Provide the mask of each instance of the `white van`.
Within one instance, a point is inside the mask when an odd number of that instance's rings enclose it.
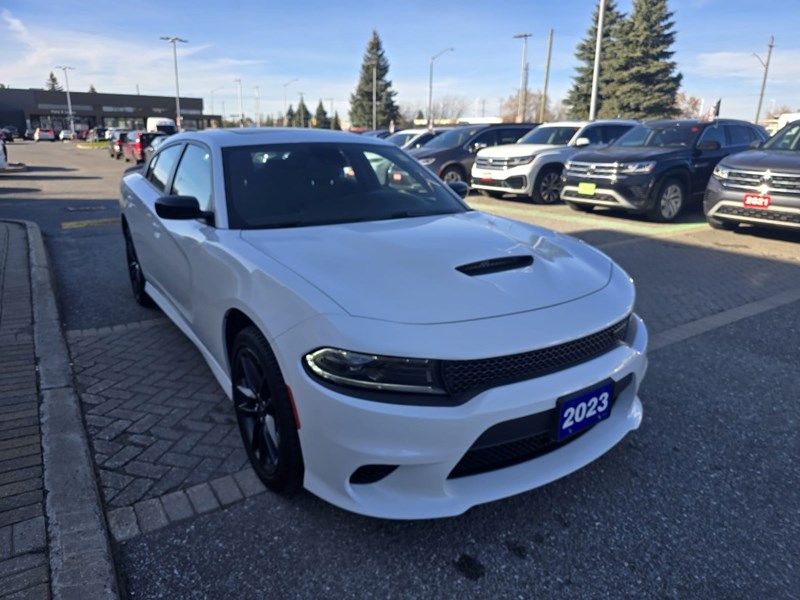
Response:
[[[800,120],[800,113],[794,112],[796,113],[784,113],[779,117],[776,131],[780,130],[786,125],[797,120]]]
[[[168,135],[171,135],[177,132],[176,122],[172,119],[159,117],[149,117],[146,122],[146,128],[148,132],[162,132]]]

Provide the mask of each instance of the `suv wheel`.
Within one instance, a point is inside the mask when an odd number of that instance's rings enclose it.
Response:
[[[678,216],[682,209],[685,199],[685,191],[683,183],[676,178],[668,178],[662,183],[656,196],[656,202],[654,207],[650,210],[648,214],[651,219],[657,222],[671,222]]]
[[[465,181],[465,177],[462,169],[456,166],[449,166],[442,171],[441,178],[445,183],[449,183],[461,181]]]
[[[557,167],[544,169],[540,172],[536,179],[533,190],[533,201],[543,204],[551,204],[559,201],[562,186],[561,177],[561,169]]]

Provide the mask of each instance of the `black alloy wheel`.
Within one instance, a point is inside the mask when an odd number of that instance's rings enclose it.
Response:
[[[145,290],[145,278],[141,268],[129,230],[125,226],[124,233],[128,272],[134,298],[137,303],[144,307],[151,307],[155,304]]]
[[[534,201],[541,204],[552,204],[560,200],[560,196],[562,187],[561,174],[561,169],[557,168],[545,168],[539,174],[536,179],[534,186]]]
[[[232,377],[234,406],[240,431],[247,455],[254,470],[266,487],[281,494],[290,495],[299,490],[302,484],[304,470],[300,445],[289,393],[274,355],[264,337],[256,327],[250,326],[245,328],[235,338],[232,357]]]

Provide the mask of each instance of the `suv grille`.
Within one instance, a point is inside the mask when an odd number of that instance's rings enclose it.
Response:
[[[767,171],[730,170],[728,178],[720,181],[721,185],[727,189],[749,191],[760,193],[800,195],[800,174],[778,173]]]
[[[793,226],[800,226],[800,213],[790,212],[782,212],[778,210],[772,210],[756,209],[744,207],[736,207],[727,205],[723,205],[716,211],[715,215],[726,216],[733,218],[740,218],[744,220],[758,221],[768,223],[783,224]]]
[[[580,162],[570,161],[567,174],[571,176],[588,178],[609,179],[613,179],[617,177],[618,173],[617,163],[600,163]]]
[[[506,158],[494,158],[478,157],[475,163],[476,167],[489,170],[504,170],[508,168],[510,159]]]
[[[444,387],[449,394],[456,396],[467,393],[474,393],[500,385],[534,378],[565,369],[590,360],[608,352],[626,339],[629,317],[603,330],[582,338],[547,348],[519,354],[484,359],[457,361],[443,361],[441,373]]]

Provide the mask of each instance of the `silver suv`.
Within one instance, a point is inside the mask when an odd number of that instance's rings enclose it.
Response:
[[[565,121],[543,124],[527,133],[514,144],[491,147],[480,150],[471,171],[472,187],[487,195],[498,198],[506,194],[527,197],[538,203],[549,204],[559,200],[561,188],[561,176],[565,162],[578,150],[591,145],[608,144],[639,123],[631,120],[608,120],[604,121]]]

